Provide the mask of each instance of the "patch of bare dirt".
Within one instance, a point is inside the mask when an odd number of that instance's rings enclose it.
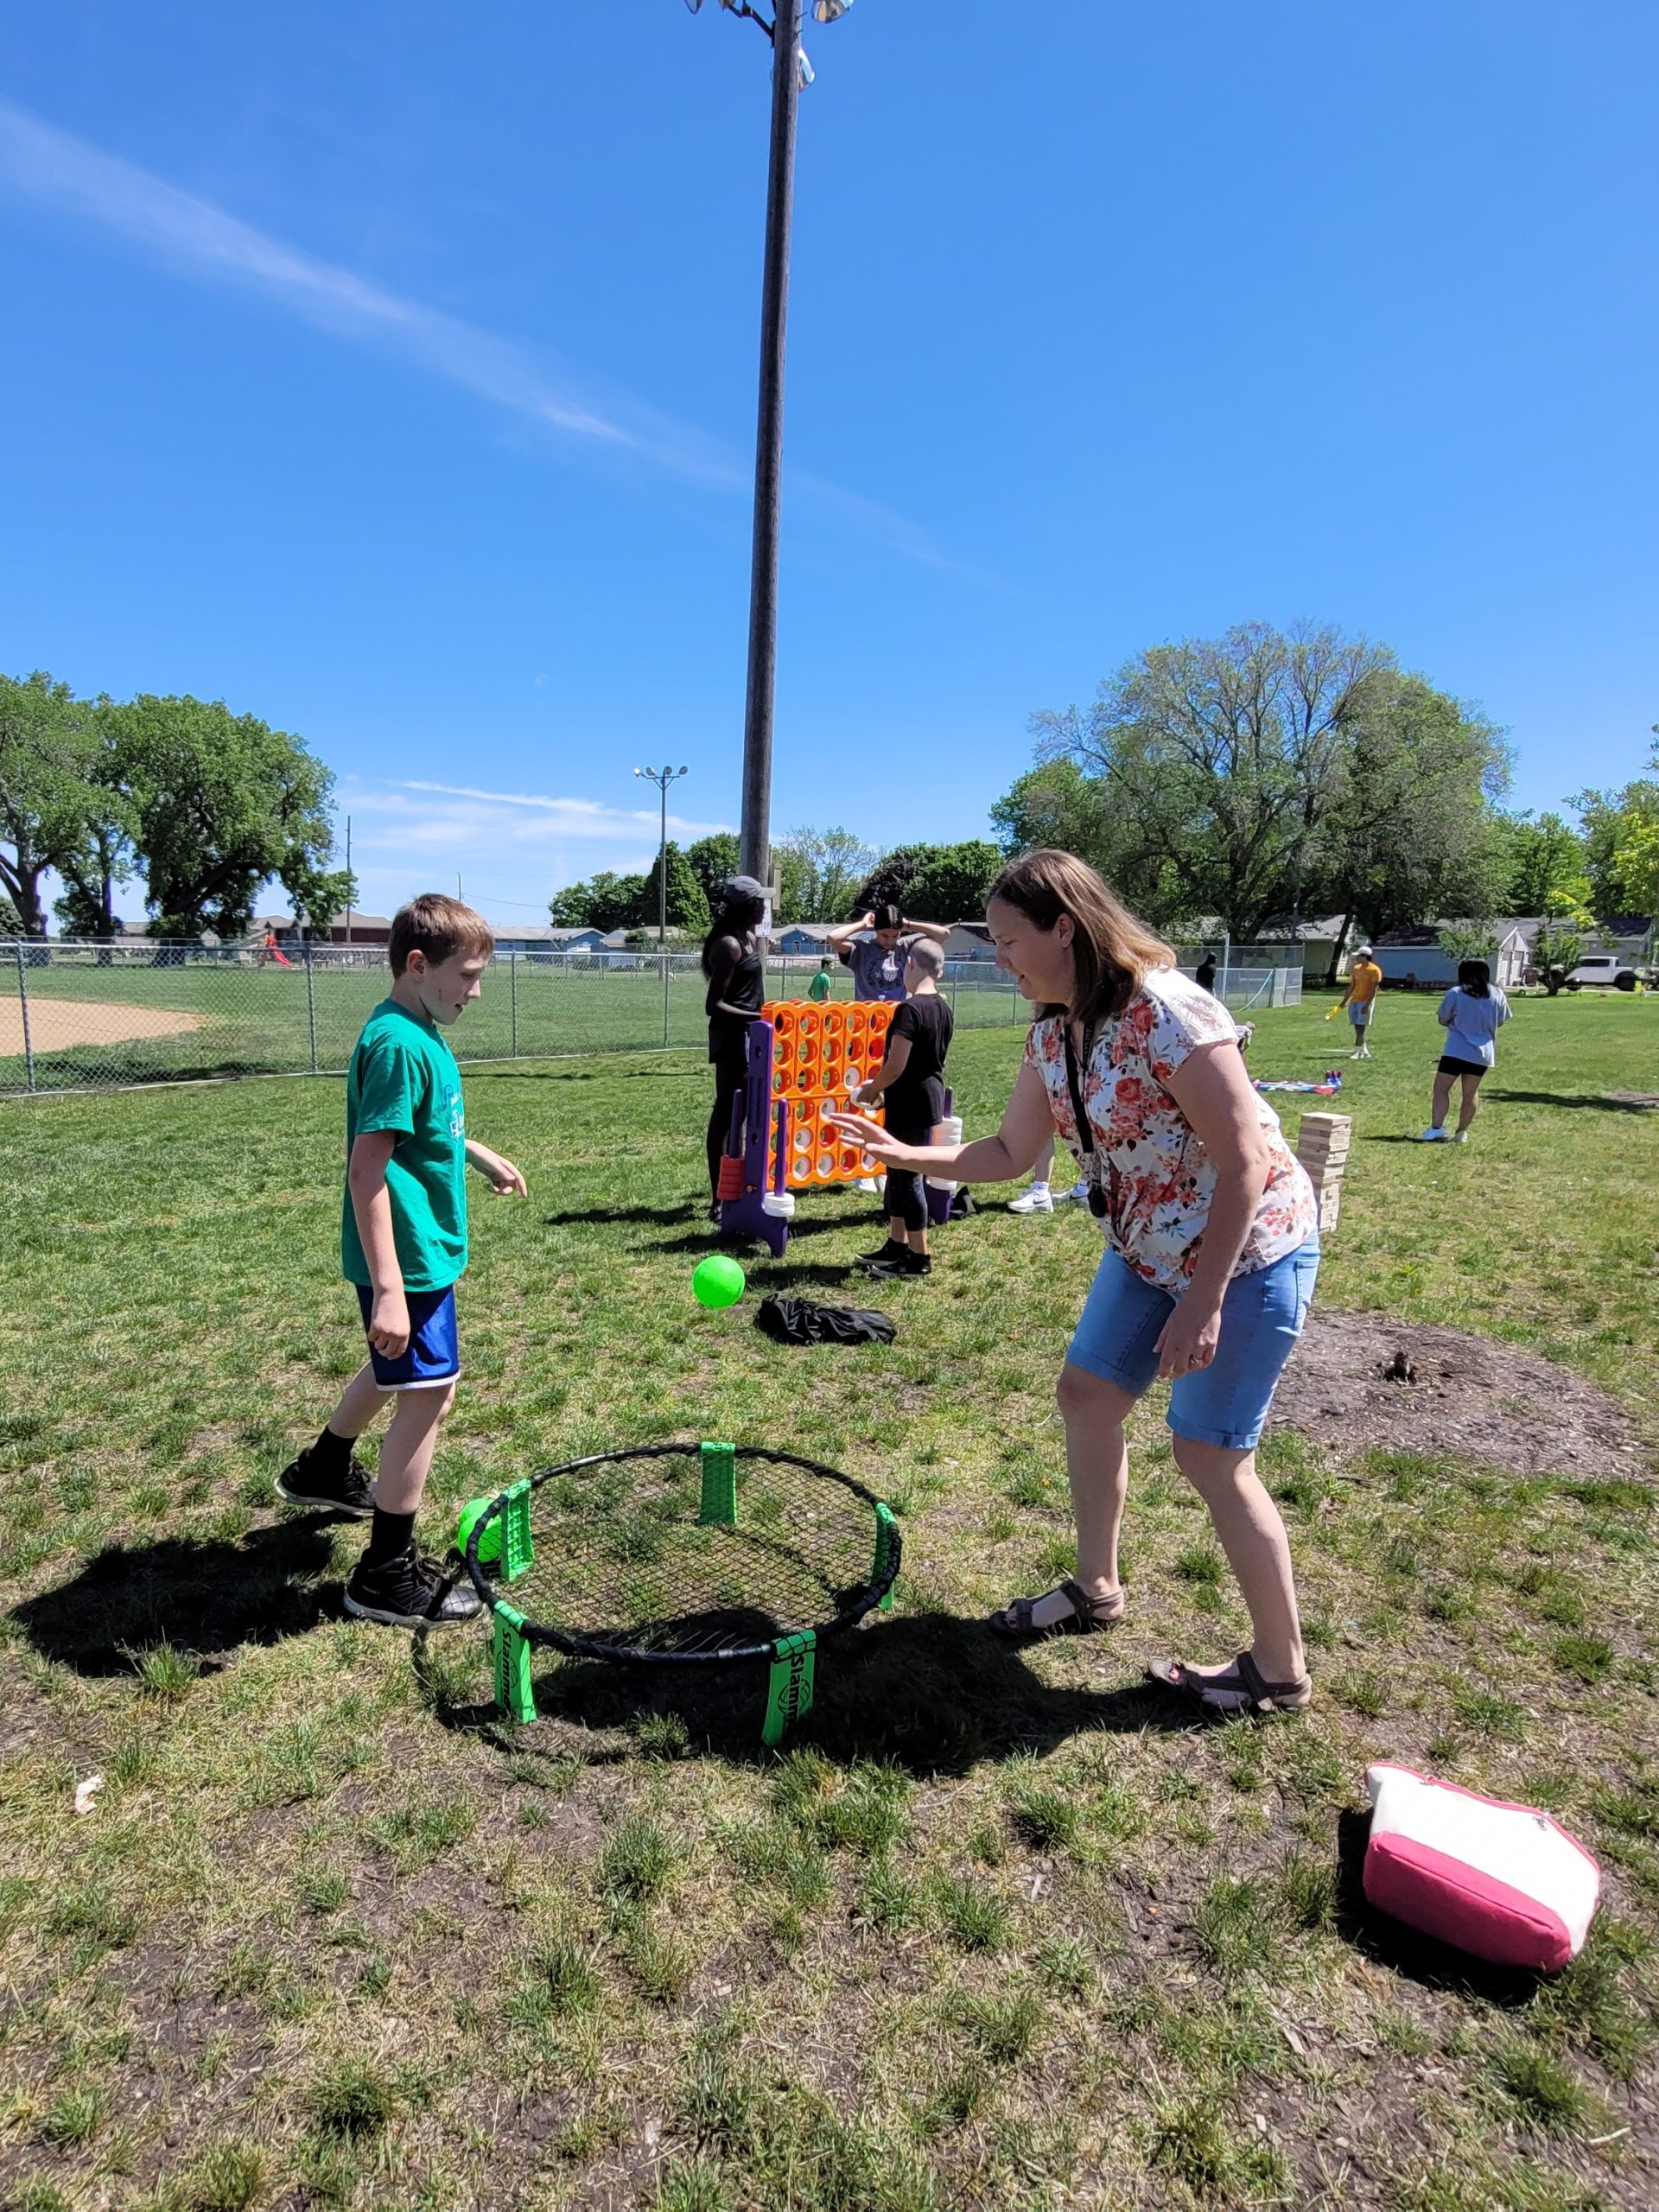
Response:
[[[1316,1307],[1278,1387],[1270,1425],[1295,1428],[1339,1455],[1379,1448],[1478,1460],[1522,1477],[1565,1474],[1592,1478],[1652,1478],[1652,1465],[1620,1402],[1592,1382],[1522,1348],[1451,1328],[1392,1321],[1382,1314],[1340,1313]]]
[[[118,1044],[138,1039],[173,1035],[200,1027],[203,1016],[188,1011],[94,1001],[35,997],[30,1001],[29,1041],[35,1053],[48,1052],[90,1044]],[[16,1056],[24,1052],[24,1039],[21,1006],[15,1003],[0,1005],[0,1056]]]

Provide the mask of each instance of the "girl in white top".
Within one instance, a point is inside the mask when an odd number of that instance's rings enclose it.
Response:
[[[1436,1016],[1446,1033],[1433,1087],[1431,1125],[1423,1133],[1423,1142],[1447,1141],[1445,1121],[1454,1079],[1460,1082],[1462,1094],[1458,1127],[1449,1141],[1464,1143],[1478,1110],[1479,1085],[1486,1071],[1496,1063],[1496,1033],[1511,1016],[1506,995],[1491,983],[1488,962],[1471,959],[1460,962],[1458,984],[1446,993]]]

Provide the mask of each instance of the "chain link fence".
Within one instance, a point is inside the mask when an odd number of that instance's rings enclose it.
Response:
[[[389,986],[382,947],[286,946],[280,960],[260,947],[205,946],[137,938],[105,944],[0,940],[0,1094],[34,1094],[238,1076],[343,1072],[362,1023]],[[706,1048],[703,980],[696,954],[626,951],[499,953],[484,977],[482,997],[448,1035],[462,1062]],[[960,1028],[1019,1026],[1030,1015],[1011,982],[987,960],[948,962],[942,986]],[[1227,1002],[1236,1011],[1300,1001],[1300,969],[1235,967],[1227,972]],[[772,956],[765,964],[767,998],[804,997],[818,961]],[[838,967],[830,975],[832,997],[851,997],[850,976]]]

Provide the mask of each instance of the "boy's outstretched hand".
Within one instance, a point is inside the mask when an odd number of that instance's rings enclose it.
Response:
[[[483,1145],[469,1140],[466,1145],[469,1163],[486,1177],[496,1195],[527,1195],[527,1186],[524,1177],[513,1163]]]

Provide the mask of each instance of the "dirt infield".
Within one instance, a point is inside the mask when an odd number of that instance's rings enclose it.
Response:
[[[37,1055],[87,1045],[118,1045],[138,1039],[174,1035],[201,1027],[203,1016],[178,1009],[145,1007],[96,1001],[33,997],[29,1009],[31,1047]],[[25,1049],[21,1007],[12,1002],[0,1004],[0,1057],[21,1055]]]

